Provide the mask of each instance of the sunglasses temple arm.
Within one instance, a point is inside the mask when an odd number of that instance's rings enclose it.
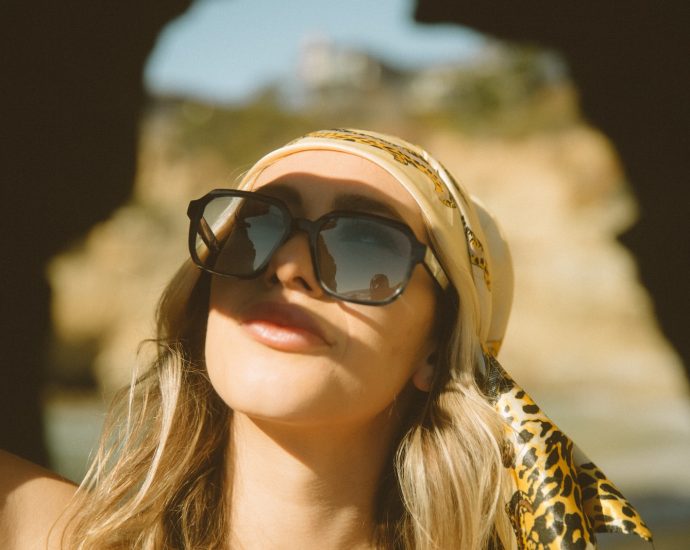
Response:
[[[444,290],[449,286],[449,280],[445,272],[437,258],[430,247],[427,246],[424,255],[423,261],[424,265],[440,286]]]

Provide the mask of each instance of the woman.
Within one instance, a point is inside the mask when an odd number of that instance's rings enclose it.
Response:
[[[503,337],[511,302],[512,280],[508,250],[491,216],[428,153],[399,139],[354,129],[313,132],[262,158],[242,179],[238,191],[216,190],[189,205],[191,261],[182,267],[162,297],[158,315],[159,358],[136,382],[111,416],[97,457],[73,505],[64,542],[74,548],[482,548],[493,547],[586,548],[594,543],[594,530],[616,530],[650,536],[637,514],[613,489],[603,501],[597,498],[608,481],[590,464],[580,459],[571,444],[508,377],[494,359]]]

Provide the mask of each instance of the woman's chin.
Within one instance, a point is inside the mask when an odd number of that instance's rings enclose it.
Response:
[[[253,417],[279,421],[314,420],[338,409],[338,403],[345,404],[346,399],[338,382],[330,375],[331,369],[316,358],[312,361],[278,361],[265,356],[262,361],[256,358],[245,368],[238,368],[237,364],[233,365],[232,370],[219,373],[210,367],[209,372],[213,387],[223,400],[232,410]]]
[[[306,428],[327,425],[332,427],[336,421],[331,416],[333,411],[328,411],[326,406],[313,403],[306,403],[296,400],[284,399],[279,402],[264,403],[255,401],[249,402],[237,402],[231,407],[234,415],[241,415],[249,419],[254,423],[263,427],[273,426],[277,428]]]

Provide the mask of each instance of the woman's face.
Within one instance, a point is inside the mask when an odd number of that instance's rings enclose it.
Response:
[[[319,425],[353,422],[366,422],[387,411],[410,380],[423,390],[430,373],[427,357],[435,350],[432,335],[435,305],[434,281],[421,264],[415,266],[411,279],[401,296],[386,306],[369,306],[344,302],[326,295],[318,284],[313,270],[307,234],[297,231],[275,253],[266,271],[256,278],[247,280],[212,277],[205,352],[208,371],[214,388],[231,409],[253,417],[285,423]],[[258,178],[254,189],[284,200],[294,216],[315,219],[335,209],[347,208],[399,218],[412,229],[420,241],[427,242],[419,208],[412,198],[391,175],[374,163],[350,154],[331,151],[304,151],[287,156],[265,169]]]

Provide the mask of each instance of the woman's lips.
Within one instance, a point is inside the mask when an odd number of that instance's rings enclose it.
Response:
[[[298,306],[292,304],[276,302],[263,302],[250,307],[243,316],[241,323],[242,328],[254,339],[270,347],[283,351],[297,352],[330,345],[321,328],[311,315]]]

